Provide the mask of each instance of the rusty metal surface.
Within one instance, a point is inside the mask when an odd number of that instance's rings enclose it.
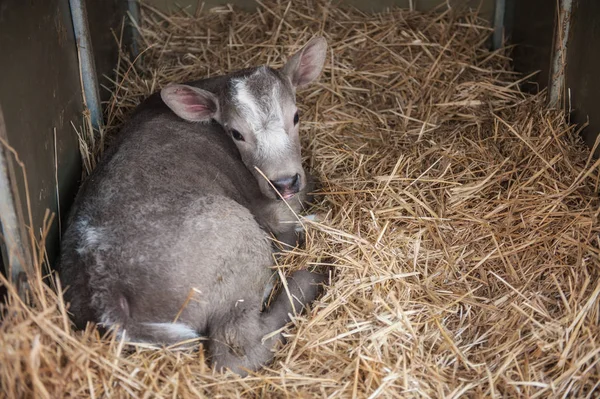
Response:
[[[3,110],[6,127],[6,138],[25,164],[29,189],[32,214],[31,224],[37,237],[43,222],[46,209],[57,212],[57,184],[60,192],[61,214],[65,213],[73,199],[80,175],[80,160],[76,134],[70,124],[80,125],[83,107],[79,77],[79,70],[69,8],[67,0],[24,1],[20,0],[2,0],[0,4],[0,46],[2,53],[0,60],[0,105]],[[26,209],[25,183],[20,173],[14,173],[12,179],[17,188],[15,193],[19,200],[16,206]],[[56,222],[51,231],[47,248],[50,259],[54,258],[57,252],[58,227]]]
[[[572,14],[571,13],[573,0],[561,0],[559,7],[559,12],[556,21],[557,25],[555,30],[554,41],[554,46],[551,70],[551,75],[548,93],[548,101],[550,106],[554,108],[562,107],[566,109],[568,106],[566,102],[567,98],[567,92],[565,84],[565,77],[568,48],[568,44]]]

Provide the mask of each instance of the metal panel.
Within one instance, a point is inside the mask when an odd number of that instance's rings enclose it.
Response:
[[[565,88],[567,92],[566,105],[572,108],[571,121],[577,124],[583,124],[589,121],[588,125],[583,132],[584,139],[589,146],[593,145],[600,131],[600,80],[599,76],[600,70],[600,1],[594,0],[581,0],[573,2],[569,37],[566,55],[567,65],[566,69]],[[597,150],[596,156],[600,155]]]
[[[61,215],[69,208],[75,193],[80,175],[80,158],[76,134],[71,125],[71,121],[79,126],[83,110],[76,47],[74,39],[68,0],[46,0],[42,1],[4,0],[0,4],[0,46],[2,53],[0,60],[0,105],[3,110],[6,128],[6,138],[25,164],[32,211],[31,225],[38,237],[47,208],[56,213],[58,204],[57,187],[60,194]],[[16,205],[22,210],[26,209],[25,183],[19,173],[13,173],[12,182],[17,188],[14,193],[19,199]],[[49,258],[53,259],[57,252],[58,225],[55,221],[47,247]]]
[[[442,6],[449,5],[453,6],[466,5],[475,9],[480,9],[482,17],[489,21],[493,19],[495,0],[344,0],[338,3],[353,6],[365,11],[380,11],[393,6],[405,8],[412,7],[417,10],[424,11],[430,10],[438,6]],[[143,3],[156,7],[166,12],[183,8],[187,9],[190,13],[195,13],[198,7],[202,6],[206,9],[221,5],[232,4],[243,9],[249,10],[253,10],[257,7],[257,3],[252,0],[209,0],[205,1],[191,0],[143,0]]]
[[[132,43],[132,30],[127,18],[127,12],[130,0],[85,0],[85,4],[87,9],[88,23],[92,44],[96,70],[100,87],[100,96],[102,101],[108,101],[112,91],[105,89],[111,87],[110,79],[114,79],[114,68],[116,67],[119,54],[119,50],[118,43],[115,38],[120,38],[122,27],[124,27],[123,38],[123,45],[126,51]]]
[[[506,0],[507,6],[505,14],[505,24],[509,42],[516,45],[513,51],[514,66],[515,70],[526,75],[540,71],[521,87],[530,92],[537,92],[547,87],[549,83],[553,50],[553,40],[556,21],[556,0],[530,0],[526,1],[514,0]]]
[[[513,53],[515,70],[525,74],[541,71],[522,87],[533,92],[549,87],[552,103],[556,106],[563,106],[571,111],[571,122],[580,125],[590,122],[583,132],[583,137],[588,146],[593,146],[600,131],[600,80],[597,76],[600,69],[600,19],[600,2],[593,0],[558,1],[554,0],[532,0],[528,1],[508,0],[508,4],[506,25],[510,33],[509,39],[516,47]],[[594,155],[599,156],[600,150]]]

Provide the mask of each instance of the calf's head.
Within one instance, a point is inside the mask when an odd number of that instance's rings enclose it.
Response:
[[[176,84],[165,87],[161,92],[162,99],[179,117],[192,122],[202,122],[216,120],[231,137],[238,149],[245,164],[255,177],[263,194],[269,198],[278,199],[290,199],[306,185],[306,176],[301,164],[299,132],[299,118],[295,97],[296,88],[306,85],[318,77],[325,61],[327,45],[324,38],[318,37],[308,42],[301,50],[294,54],[279,71],[263,66],[232,75],[218,92],[211,92],[192,86]]]

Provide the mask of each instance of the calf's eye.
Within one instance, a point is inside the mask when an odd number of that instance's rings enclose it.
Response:
[[[299,115],[297,111],[294,116],[293,122],[294,124],[294,126],[298,124],[299,120]]]
[[[243,136],[240,132],[235,129],[231,129],[231,134],[234,139],[238,141],[245,141],[244,137]]]

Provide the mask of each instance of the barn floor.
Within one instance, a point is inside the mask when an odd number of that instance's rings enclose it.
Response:
[[[298,93],[306,165],[321,182],[316,209],[321,221],[308,222],[307,248],[291,251],[279,265],[284,272],[303,267],[333,266],[330,287],[312,309],[287,328],[288,341],[268,368],[245,379],[213,373],[204,363],[202,352],[134,347],[121,342],[101,340],[93,327],[84,333],[71,331],[62,300],[34,279],[29,303],[19,301],[12,286],[0,331],[0,384],[8,397],[374,397],[596,397],[600,382],[600,264],[598,203],[599,166],[560,111],[547,109],[544,97],[521,93],[507,51],[490,52],[485,45],[490,31],[473,14],[423,14],[401,10],[375,15],[335,7],[324,1],[277,2],[268,0],[254,14],[222,8],[197,16],[182,13],[168,17],[146,7],[140,33],[145,50],[135,63],[123,56],[112,102],[107,107],[108,139],[142,98],[171,81],[185,81],[267,62],[277,67],[315,33],[327,37],[331,53],[320,81]],[[101,146],[99,140],[84,147],[90,169]]]

